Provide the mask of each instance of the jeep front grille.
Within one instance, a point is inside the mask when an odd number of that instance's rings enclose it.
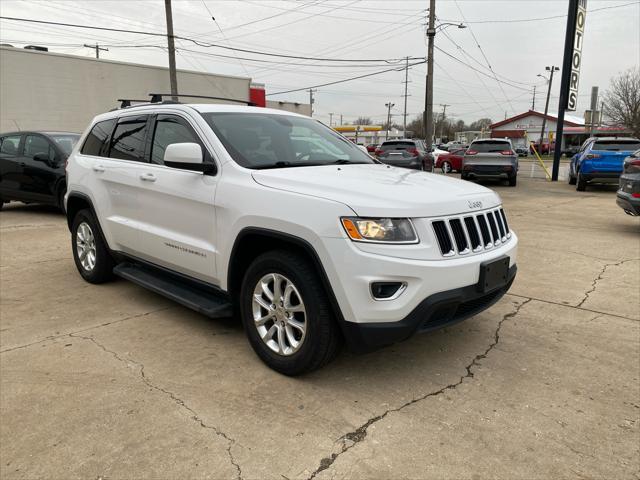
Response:
[[[455,216],[433,220],[431,223],[442,255],[446,257],[457,255],[464,255],[494,248],[510,239],[511,235],[505,214],[502,208],[495,209],[467,215]]]

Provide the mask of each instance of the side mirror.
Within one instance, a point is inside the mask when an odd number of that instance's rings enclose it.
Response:
[[[164,155],[164,164],[169,167],[200,172],[207,172],[212,169],[212,165],[204,163],[203,152],[201,146],[196,143],[175,143],[167,146]]]
[[[33,160],[36,161],[42,162],[47,164],[51,164],[53,163],[49,157],[50,156],[46,153],[37,153],[33,156]]]

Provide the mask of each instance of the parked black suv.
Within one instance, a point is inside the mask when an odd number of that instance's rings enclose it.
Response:
[[[0,134],[0,206],[13,200],[21,201],[27,203],[43,203],[56,206],[64,210],[64,195],[66,191],[65,162],[79,138],[80,134],[64,132],[41,132],[25,131]]]
[[[640,216],[640,148],[625,159],[623,166],[623,173],[619,180],[619,189],[617,193],[617,204],[628,214],[634,216]]]
[[[384,141],[381,145],[375,152],[376,158],[382,162],[394,166],[408,168],[433,172],[434,162],[433,155],[427,151],[426,145],[423,140],[401,139],[403,140]]]

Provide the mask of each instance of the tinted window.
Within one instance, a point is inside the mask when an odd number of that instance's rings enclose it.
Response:
[[[193,130],[184,119],[171,115],[159,115],[157,118],[151,152],[151,162],[163,165],[164,153],[167,146],[176,143],[184,143],[186,142],[202,144]]]
[[[640,146],[640,141],[631,139],[629,140],[615,139],[617,140],[612,140],[596,141],[591,149],[594,150],[621,151],[632,151],[637,150]]]
[[[511,149],[510,143],[505,141],[481,141],[479,142],[473,142],[470,149],[476,151],[480,153],[491,153],[502,152],[500,151]]]
[[[380,149],[383,151],[400,150],[406,150],[412,148],[416,148],[415,142],[409,141],[388,141],[390,142],[385,142],[381,145]]]
[[[223,112],[207,112],[202,115],[235,161],[242,166],[249,168],[277,168],[348,163],[374,163],[373,159],[350,141],[322,124],[310,118],[275,114]]]
[[[55,153],[53,149],[50,145],[48,141],[43,137],[38,135],[27,135],[25,139],[24,150],[24,156],[29,158],[33,158],[36,154],[40,154],[45,155],[52,161],[55,157]]]
[[[79,139],[80,136],[76,134],[69,134],[61,135],[55,134],[57,135],[49,135],[54,141],[63,153],[68,156]]]
[[[86,155],[103,156],[107,156],[108,150],[108,146],[107,141],[112,131],[115,124],[115,119],[112,119],[96,123],[91,130],[84,143],[81,150],[81,153]]]
[[[112,158],[137,161],[144,161],[144,155],[146,132],[147,116],[141,116],[139,117],[126,117],[119,120],[112,137],[109,155]]]
[[[18,153],[18,148],[20,143],[21,135],[12,135],[10,136],[2,137],[0,145],[0,153],[6,156],[16,156]]]

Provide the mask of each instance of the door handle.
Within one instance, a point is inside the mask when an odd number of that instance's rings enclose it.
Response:
[[[19,163],[20,167],[26,167],[26,163],[25,162],[21,162]]]
[[[91,168],[96,172],[101,173],[105,171],[105,168],[101,165],[95,165]]]
[[[151,173],[143,173],[145,174],[141,174],[139,178],[144,181],[153,182],[157,181],[156,180],[156,176]]]

